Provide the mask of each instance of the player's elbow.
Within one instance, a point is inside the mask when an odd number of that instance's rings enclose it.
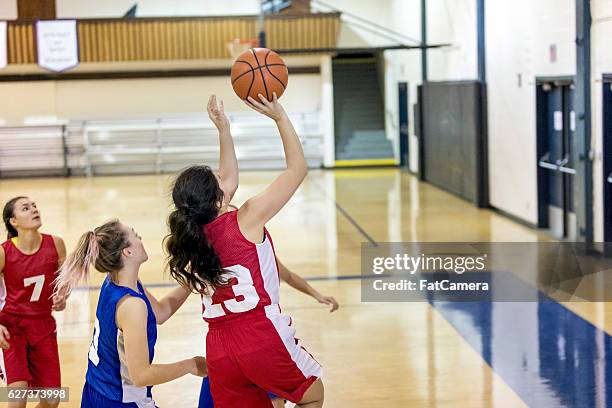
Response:
[[[300,182],[304,180],[308,173],[308,167],[306,162],[305,160],[298,163],[294,164],[290,169],[298,180]]]
[[[229,196],[233,196],[238,188],[239,182],[238,183],[238,178],[237,176],[235,177],[229,177],[221,183],[221,188],[224,192],[225,194]]]
[[[131,376],[132,383],[137,387],[141,388],[149,385],[145,374],[141,371],[138,371],[132,375]]]
[[[162,302],[157,309],[154,309],[154,313],[156,320],[157,325],[161,325],[168,321],[172,314],[172,312],[171,308],[166,302]]]
[[[127,365],[129,377],[133,385],[137,387],[144,387],[153,385],[151,379],[151,366],[149,363],[137,364],[131,363],[128,360]]]
[[[301,170],[302,178],[303,179],[307,176],[308,172],[308,166],[305,160],[303,164],[303,165],[300,170]]]

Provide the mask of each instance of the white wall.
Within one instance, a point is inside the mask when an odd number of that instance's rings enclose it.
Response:
[[[324,2],[332,7],[366,19],[374,23],[387,26],[392,16],[392,7],[395,0],[358,1],[350,0],[325,0]],[[362,26],[366,25],[344,15],[339,35],[338,46],[343,47],[374,46],[378,45],[391,44],[392,41],[374,34],[357,26],[358,25]],[[313,2],[312,7],[313,11],[322,11],[326,12],[331,11],[330,8],[320,6]],[[409,0],[409,2],[414,2],[414,0]]]
[[[434,81],[475,79],[477,75],[476,44],[476,0],[429,0],[427,4],[428,23],[428,44],[451,44],[451,46],[439,49],[429,49],[428,54],[428,79]],[[414,133],[414,124],[413,105],[417,100],[417,89],[421,82],[421,51],[417,49],[406,51],[389,51],[385,52],[386,68],[386,81],[387,133],[392,136],[395,145],[396,157],[399,158],[399,141],[397,137],[398,108],[397,82],[407,82],[409,86],[409,135],[410,169],[415,173],[418,169],[418,141]],[[392,29],[421,43],[420,0],[393,0],[390,6],[390,19],[388,26]]]
[[[574,37],[575,33],[574,0],[519,0],[515,2],[488,2],[486,10],[486,25],[489,143],[489,175],[490,201],[493,206],[535,224],[537,220],[536,116],[535,93],[535,80],[537,76],[553,76],[574,75],[576,63]],[[551,44],[556,44],[558,57],[557,62],[550,62],[548,49]]]
[[[594,237],[596,241],[603,241],[603,186],[604,178],[608,176],[603,173],[602,152],[603,144],[603,135],[602,100],[603,96],[602,87],[602,74],[612,74],[612,50],[609,43],[612,38],[612,0],[597,0],[592,2],[592,85],[592,144],[595,154],[594,169]],[[606,204],[612,207],[612,202]]]
[[[414,133],[414,119],[412,106],[417,100],[417,88],[421,81],[421,50],[413,50],[389,51],[385,52],[385,64],[386,68],[385,83],[385,103],[387,111],[386,128],[388,136],[394,143],[394,151],[399,161],[399,129],[397,128],[399,120],[398,82],[407,82],[409,89],[409,139],[410,167],[411,171],[416,172],[418,168],[418,142]],[[420,0],[394,0],[391,5],[392,12],[389,27],[407,37],[412,38],[420,42]]]
[[[225,0],[221,1],[215,0],[106,0],[102,1],[82,0],[56,0],[57,16],[61,18],[122,17],[134,4],[138,3],[137,17],[166,16],[195,16],[218,15],[251,15],[259,13],[259,0]]]
[[[433,81],[460,80],[472,80],[477,78],[477,39],[476,0],[428,0],[427,4],[428,22],[428,28],[427,32],[429,44],[451,44],[451,46],[437,49],[431,49],[428,53],[428,80]],[[487,6],[493,7],[496,2],[488,2]]]

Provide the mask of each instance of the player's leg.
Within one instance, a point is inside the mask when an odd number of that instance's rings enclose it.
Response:
[[[206,338],[207,362],[211,394],[214,401],[214,408],[232,408],[239,407],[262,408],[273,408],[272,404],[267,392],[258,387],[247,378],[236,362],[234,356],[227,352],[232,349],[228,346],[228,337],[224,330],[218,330],[210,329]]]
[[[248,327],[242,327],[241,334],[244,344],[231,345],[233,349],[245,351],[236,357],[242,371],[252,382],[282,398],[299,404],[304,398],[307,391],[312,387],[314,383],[321,382],[322,370],[318,362],[302,347],[298,344],[295,338],[295,330],[290,326],[291,320],[287,315],[270,314],[266,320],[251,323]],[[323,398],[317,390],[322,391],[322,386],[316,385],[308,396],[305,403],[315,403]],[[257,338],[257,348],[253,348],[251,339]]]
[[[10,402],[8,404],[8,408],[25,408],[27,404],[27,399],[25,398],[11,398]],[[8,384],[8,388],[28,389],[28,382],[26,381],[18,381]]]
[[[36,406],[36,408],[57,408],[59,405],[59,399],[41,399],[39,403]]]
[[[208,377],[205,377],[202,382],[202,384],[199,399],[198,408],[214,408],[214,404],[212,396],[210,389],[210,381]],[[268,393],[270,399],[274,408],[285,408],[285,400],[281,398],[276,397],[274,394]]]
[[[2,370],[4,378],[8,388],[12,388],[27,389],[32,376],[29,371],[27,357],[27,348],[26,339],[19,330],[15,329],[11,331],[10,348],[5,350],[0,350],[0,369]],[[8,408],[25,408],[27,404],[27,399],[12,399],[8,404]]]
[[[40,399],[42,400],[36,405],[36,408],[57,408],[59,405],[59,400],[53,401],[55,400],[44,400]]]
[[[314,383],[312,384],[304,394],[297,406],[301,408],[319,408],[323,407],[324,395],[324,389],[322,381],[319,379]]]
[[[210,388],[212,396],[214,400],[214,408],[229,408],[240,407],[263,408],[272,408],[273,406],[267,392],[255,385],[247,378],[243,374],[233,362],[227,361],[221,364],[217,361],[212,364],[207,360],[210,379]]]
[[[34,344],[31,344],[28,354],[28,363],[32,377],[31,386],[39,388],[55,388],[59,389],[61,386],[61,377],[59,356],[57,338],[55,321],[52,317],[48,319],[36,322],[36,329],[32,328],[32,332],[37,331],[37,337]],[[55,408],[59,406],[59,398],[42,399],[36,408]]]

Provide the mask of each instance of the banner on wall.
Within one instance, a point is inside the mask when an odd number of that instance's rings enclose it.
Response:
[[[7,23],[4,21],[0,21],[0,69],[6,67],[7,63]]]
[[[78,65],[78,52],[76,22],[75,20],[56,20],[54,21],[38,21],[36,24],[38,61],[38,65],[46,69],[56,72],[60,72],[65,71]]]

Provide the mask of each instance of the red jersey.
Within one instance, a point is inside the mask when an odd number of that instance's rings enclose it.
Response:
[[[264,228],[264,239],[262,243],[256,244],[249,241],[242,234],[239,228],[237,218],[238,211],[231,211],[222,215],[203,227],[205,235],[220,259],[222,267],[228,272],[228,285],[217,288],[211,296],[207,295],[202,296],[204,320],[210,323],[226,321],[244,316],[250,316],[255,313],[265,314],[265,306],[278,305],[280,281],[277,263],[272,240],[268,231]]]
[[[15,245],[12,240],[5,241],[2,245],[5,255],[5,265],[2,272],[3,280],[0,284],[0,310],[4,313],[29,317],[51,315],[52,307],[52,296],[54,288],[53,282],[57,275],[59,258],[52,235],[42,234],[42,242],[38,251],[30,255],[23,254]]]

